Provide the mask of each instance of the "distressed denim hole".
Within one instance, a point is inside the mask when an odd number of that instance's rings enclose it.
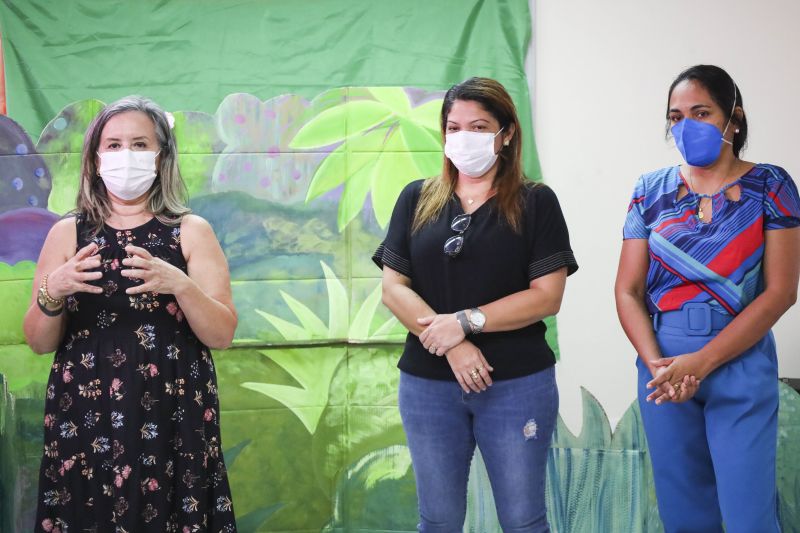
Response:
[[[526,441],[528,440],[537,439],[537,433],[538,427],[535,419],[528,420],[523,428],[523,434]]]

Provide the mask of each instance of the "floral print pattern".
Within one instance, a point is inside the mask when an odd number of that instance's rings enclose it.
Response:
[[[100,246],[102,280],[93,283],[103,288],[102,294],[79,293],[67,298],[67,328],[53,363],[46,393],[44,424],[45,443],[40,473],[36,531],[66,533],[70,531],[115,532],[236,532],[234,509],[221,447],[216,377],[210,351],[194,336],[174,296],[148,293],[131,297],[124,290],[142,282],[120,276],[125,245],[134,244],[186,271],[180,240],[180,227],[166,226],[155,218],[140,227],[121,231],[106,227],[94,237],[78,218],[78,249],[93,241]]]

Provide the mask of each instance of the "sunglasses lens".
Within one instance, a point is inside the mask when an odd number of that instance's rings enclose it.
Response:
[[[456,235],[449,238],[444,244],[444,253],[449,256],[453,257],[457,256],[460,252],[462,248],[464,240],[462,235]]]
[[[467,214],[463,215],[460,215],[454,218],[451,224],[451,230],[458,232],[463,232],[469,227],[471,220],[471,216]]]

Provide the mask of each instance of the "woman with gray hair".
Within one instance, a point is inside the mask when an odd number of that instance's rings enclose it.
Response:
[[[230,491],[221,447],[216,377],[209,349],[230,346],[237,322],[226,259],[210,225],[185,207],[186,189],[178,169],[176,144],[166,114],[153,101],[132,95],[106,106],[93,121],[85,135],[77,209],[52,227],[43,246],[36,269],[32,302],[23,322],[27,342],[36,353],[56,351],[46,393],[44,424],[44,452],[40,472],[36,531],[54,532],[79,531],[202,531],[231,533],[236,530]]]

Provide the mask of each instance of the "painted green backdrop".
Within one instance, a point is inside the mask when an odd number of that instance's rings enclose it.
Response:
[[[51,358],[32,355],[21,337],[21,321],[30,296],[32,269],[48,227],[74,203],[83,131],[103,103],[134,92],[149,95],[174,114],[182,170],[191,191],[191,208],[211,222],[229,260],[240,323],[233,349],[215,353],[222,407],[223,437],[241,531],[411,531],[416,521],[413,477],[396,406],[397,358],[404,331],[380,304],[378,271],[368,259],[381,239],[398,191],[411,180],[437,173],[442,161],[437,115],[444,89],[471,75],[492,76],[506,85],[518,106],[526,142],[526,170],[539,180],[524,63],[530,32],[529,4],[524,0],[389,1],[93,1],[1,0],[0,8],[9,118],[0,116],[0,372],[4,376],[0,404],[0,527],[4,531],[30,530],[41,446],[42,396]],[[636,409],[629,410],[613,434],[600,405],[586,392],[582,433],[576,437],[559,424],[548,470],[548,499],[551,521],[556,531],[659,531],[645,447]],[[477,459],[470,481],[469,530],[498,531],[484,470]],[[800,404],[794,392],[782,390],[782,458],[797,453]],[[783,459],[784,524],[800,524],[797,511],[798,466]]]

